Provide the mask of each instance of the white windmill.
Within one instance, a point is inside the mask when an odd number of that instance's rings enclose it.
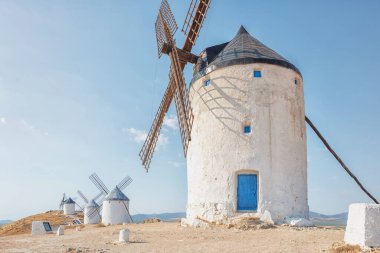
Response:
[[[249,34],[243,26],[232,40],[205,48],[199,55],[194,55],[192,51],[212,0],[192,0],[182,30],[186,36],[184,46],[179,49],[174,36],[178,27],[167,0],[162,0],[155,26],[158,51],[158,57],[166,54],[170,57],[169,82],[149,132],[139,154],[145,167],[148,171],[165,117],[173,100],[175,104],[183,149],[187,162],[188,192],[186,218],[185,223],[196,226],[204,221],[227,223],[229,218],[243,217],[250,215],[260,217],[269,212],[276,223],[284,223],[287,217],[308,218],[309,212],[307,188],[307,169],[306,122],[312,129],[349,175],[376,204],[380,203],[364,187],[348,168],[305,114],[303,78],[298,68],[279,54]],[[194,64],[192,81],[186,86],[183,71],[187,63]]]
[[[96,224],[100,223],[101,219],[101,216],[99,210],[99,205],[97,201],[103,194],[103,192],[101,192],[93,198],[89,200],[79,189],[77,192],[80,197],[82,198],[85,203],[85,206],[83,211],[84,215],[84,224]]]
[[[63,196],[60,203],[59,208],[61,211],[63,208],[63,213],[66,215],[72,215],[76,214],[75,207],[75,205],[78,205],[79,208],[82,209],[71,197],[67,197],[65,193],[63,193]]]
[[[94,184],[105,196],[103,202],[93,212],[89,214],[90,217],[99,213],[102,209],[102,223],[105,225],[113,225],[133,222],[132,218],[129,211],[129,198],[122,192],[133,180],[127,175],[111,192],[108,189],[95,172],[89,178]]]

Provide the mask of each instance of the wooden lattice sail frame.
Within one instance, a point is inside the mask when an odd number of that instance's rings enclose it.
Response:
[[[169,84],[165,92],[146,139],[139,154],[142,160],[143,166],[148,170],[160,133],[165,116],[174,97],[180,131],[183,150],[186,158],[188,145],[191,139],[191,132],[193,120],[193,116],[189,100],[188,91],[186,88],[186,82],[183,74],[183,70],[187,62],[196,63],[197,57],[190,52],[195,43],[210,5],[211,0],[192,0],[182,30],[187,35],[183,49],[177,48],[174,35],[178,29],[178,27],[167,0],[163,0],[161,4],[155,25],[158,55],[159,59],[164,53],[169,55],[171,63],[169,73]]]

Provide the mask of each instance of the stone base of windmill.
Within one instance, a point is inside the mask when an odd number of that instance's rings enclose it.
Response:
[[[213,225],[226,225],[227,227],[244,228],[266,228],[271,226],[284,224],[288,225],[292,227],[311,227],[315,225],[311,221],[304,217],[287,217],[283,220],[281,222],[275,221],[272,217],[271,213],[267,210],[261,213],[256,212],[246,213],[234,213],[228,210],[232,209],[222,208],[224,206],[219,204],[220,205],[211,205],[210,208],[204,208],[204,206],[201,207],[202,213],[199,209],[193,213],[188,211],[186,218],[181,219],[181,226],[188,227],[186,226],[205,228],[209,227]]]
[[[227,225],[239,223],[244,223],[245,221],[254,222],[257,220],[262,223],[270,225],[280,225],[285,224],[294,227],[310,227],[315,225],[308,219],[307,215],[301,215],[305,212],[294,212],[289,217],[288,212],[281,210],[274,213],[270,212],[266,207],[272,207],[269,204],[263,205],[262,209],[256,212],[235,212],[236,208],[230,203],[202,203],[198,204],[187,205],[186,217],[181,220],[181,226],[204,227],[210,227],[210,225]]]
[[[345,235],[344,239],[347,244],[354,245],[359,245],[364,248],[369,247],[380,247],[380,205],[378,204],[355,203],[349,206],[349,211],[348,218]]]

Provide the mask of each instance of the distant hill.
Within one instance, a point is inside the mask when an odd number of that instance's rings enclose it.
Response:
[[[11,223],[13,221],[11,220],[0,220],[0,226]]]
[[[345,226],[347,222],[348,213],[342,213],[331,215],[320,214],[320,213],[310,211],[309,215],[314,224],[318,226]],[[143,221],[144,219],[153,218],[158,218],[164,221],[173,221],[177,220],[186,216],[186,212],[180,212],[176,213],[172,213],[150,214],[140,214],[132,215],[134,222],[139,223]]]
[[[348,213],[343,213],[332,215],[326,215],[315,212],[310,211],[309,215],[314,224],[318,226],[345,226],[347,222]],[[132,215],[134,222],[139,223],[146,219],[155,218],[161,219],[163,221],[168,221],[166,222],[175,221],[179,219],[186,217],[186,212],[178,212],[176,213],[170,213],[148,214],[138,214]],[[4,225],[8,224],[12,222],[11,220],[0,220],[0,227]]]
[[[310,211],[309,216],[310,216],[310,220],[317,226],[346,226],[348,217],[348,213],[346,212],[333,215],[326,215]]]
[[[158,218],[163,221],[168,221],[168,222],[177,220],[186,216],[186,213],[184,212],[179,212],[175,213],[169,213],[151,214],[138,214],[132,215],[132,218],[135,223],[139,223],[146,219],[154,218]]]

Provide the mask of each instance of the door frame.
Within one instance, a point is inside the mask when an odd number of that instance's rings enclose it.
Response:
[[[240,170],[235,173],[235,194],[236,198],[235,205],[235,211],[238,213],[257,213],[259,209],[260,187],[260,182],[259,171],[255,170],[242,169],[244,170]],[[255,210],[238,210],[238,176],[241,175],[246,175],[244,174],[252,175],[256,175],[257,179],[257,197],[256,195],[257,203],[257,209]]]

